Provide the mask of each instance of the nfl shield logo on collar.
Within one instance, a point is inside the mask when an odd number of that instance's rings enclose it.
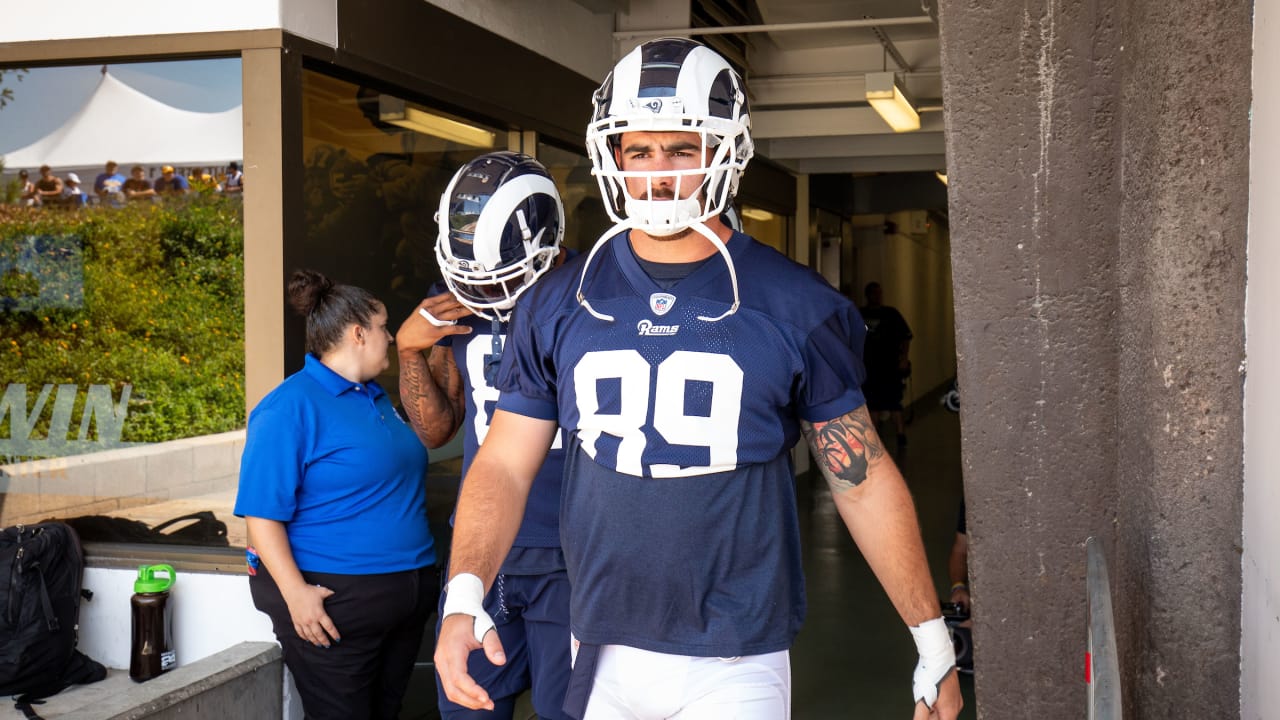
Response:
[[[653,293],[650,298],[650,305],[651,309],[656,315],[660,316],[664,315],[671,310],[676,299],[675,296],[668,293]]]

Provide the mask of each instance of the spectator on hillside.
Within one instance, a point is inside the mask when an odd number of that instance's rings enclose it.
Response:
[[[226,194],[239,194],[243,192],[243,174],[237,162],[233,161],[229,163],[224,181],[222,185],[222,192]]]
[[[125,181],[123,188],[124,194],[128,200],[133,202],[142,201],[154,201],[157,194],[150,181],[146,178],[144,168],[138,164],[131,168],[131,177]]]
[[[213,175],[201,168],[197,167],[192,169],[191,174],[188,179],[190,188],[193,192],[208,193],[212,193],[221,192],[222,188]]]
[[[80,184],[80,180],[77,174],[73,172],[68,172],[65,180],[62,201],[68,206],[74,208],[83,207],[87,202],[87,198]]]
[[[175,173],[173,166],[167,165],[162,167],[162,177],[155,181],[154,188],[156,193],[163,196],[179,196],[187,194],[190,190],[190,185],[187,179],[181,175]]]
[[[118,206],[122,204],[124,199],[122,191],[125,180],[124,176],[117,171],[118,165],[115,161],[107,161],[104,172],[99,174],[94,181],[94,192],[102,203]]]
[[[23,206],[33,206],[37,204],[37,197],[35,185],[30,181],[28,171],[23,169],[18,172],[18,180],[20,185],[19,198],[19,204]]]
[[[64,182],[53,173],[49,165],[42,165],[40,169],[41,177],[35,184],[36,194],[36,205],[56,205],[60,201],[64,188]]]

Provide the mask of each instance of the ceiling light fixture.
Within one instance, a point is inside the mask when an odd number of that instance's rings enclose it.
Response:
[[[766,210],[759,208],[747,206],[743,206],[741,210],[741,215],[745,218],[760,222],[767,222],[774,219],[774,214]]]
[[[919,116],[898,86],[893,71],[865,74],[865,95],[868,102],[895,132],[917,131],[920,127]]]
[[[379,95],[379,119],[403,128],[467,146],[481,148],[494,148],[496,141],[496,134],[475,126],[438,115],[393,96]]]

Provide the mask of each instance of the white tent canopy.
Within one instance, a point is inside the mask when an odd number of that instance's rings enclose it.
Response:
[[[46,164],[56,169],[102,167],[109,158],[126,168],[130,165],[218,166],[243,157],[242,106],[215,113],[194,112],[172,107],[123,83],[105,71],[101,80],[86,103],[60,127],[30,145],[1,154],[6,169],[35,168]]]

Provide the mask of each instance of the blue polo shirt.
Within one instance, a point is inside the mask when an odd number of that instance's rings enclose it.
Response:
[[[354,383],[342,377],[308,353],[303,369],[285,380],[259,403],[250,416],[234,513],[284,522],[295,562],[304,571],[358,575],[395,572],[423,567],[436,562],[426,511],[425,488],[427,452],[409,425],[398,414],[377,382]]]

